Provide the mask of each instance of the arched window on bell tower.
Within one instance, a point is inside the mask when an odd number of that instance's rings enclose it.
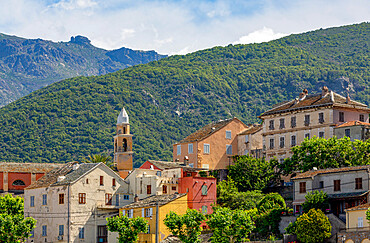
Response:
[[[115,140],[115,152],[119,151],[118,150],[118,147],[117,140]]]
[[[126,127],[123,127],[123,134],[126,134]]]
[[[122,142],[122,146],[123,152],[126,152],[127,150],[127,141],[125,137]]]

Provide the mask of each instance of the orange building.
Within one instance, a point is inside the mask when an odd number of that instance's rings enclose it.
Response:
[[[238,154],[238,147],[237,134],[246,129],[248,127],[244,123],[237,118],[231,118],[233,119],[222,120],[209,124],[180,141],[180,142],[173,145],[173,161],[178,162],[183,162],[196,168],[201,168],[213,170],[218,169],[226,169],[231,162],[231,157]]]

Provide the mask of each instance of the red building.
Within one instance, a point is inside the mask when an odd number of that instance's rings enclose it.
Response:
[[[146,161],[139,169],[147,169],[158,170],[162,171],[168,169],[181,168],[181,175],[178,179],[178,193],[188,193],[188,208],[200,210],[205,213],[210,214],[213,212],[211,204],[216,204],[217,198],[217,187],[216,189],[217,178],[205,177],[200,176],[199,172],[201,169],[194,168],[187,166],[180,162],[174,162],[152,161]]]
[[[17,194],[22,193],[24,189],[32,183],[40,178],[46,173],[53,169],[61,166],[61,164],[39,163],[16,163],[0,162],[0,193],[8,192]]]

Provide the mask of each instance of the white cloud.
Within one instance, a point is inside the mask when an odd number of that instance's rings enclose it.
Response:
[[[250,33],[247,35],[240,37],[238,41],[237,41],[232,44],[244,44],[257,43],[266,42],[283,37],[288,35],[289,34],[277,33],[273,33],[275,32],[271,29],[266,27],[262,27],[264,28]]]
[[[92,43],[102,48],[109,49],[124,47],[146,50],[155,50],[162,54],[186,53],[215,46],[223,46],[236,42],[241,43],[260,42],[281,37],[283,34],[298,33],[320,28],[363,22],[370,20],[370,1],[366,0],[299,0],[236,0],[232,1],[224,0],[201,1],[193,0],[57,0],[48,5],[46,0],[0,0],[0,32],[31,38],[37,38],[50,39],[56,41],[68,41],[72,35],[83,35],[91,39]]]

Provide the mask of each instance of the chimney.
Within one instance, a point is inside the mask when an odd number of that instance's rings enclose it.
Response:
[[[329,92],[329,90],[327,86],[323,86],[322,89],[322,93],[321,97],[322,97],[326,96]]]
[[[349,104],[351,100],[349,95],[349,91],[347,94],[346,101],[346,103]]]
[[[134,202],[138,202],[139,200],[139,198],[137,194],[135,194],[134,201]]]
[[[300,93],[299,98],[299,100],[304,100],[306,97],[308,93],[308,91],[309,90],[305,89],[301,92],[303,93]]]
[[[73,169],[74,171],[78,169],[80,165],[78,163],[74,163],[73,165]]]

